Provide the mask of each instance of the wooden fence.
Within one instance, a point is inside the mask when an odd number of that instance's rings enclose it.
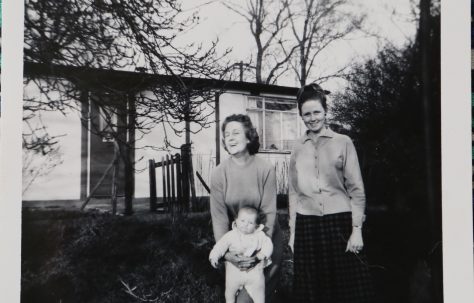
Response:
[[[181,148],[181,152],[174,155],[167,155],[161,158],[161,161],[157,162],[153,159],[149,159],[149,173],[150,195],[150,210],[153,212],[160,209],[169,212],[177,211],[179,212],[193,210],[195,198],[195,191],[192,162],[191,157],[190,146],[185,144]],[[156,172],[160,166],[162,177],[162,202],[158,203],[157,193]]]

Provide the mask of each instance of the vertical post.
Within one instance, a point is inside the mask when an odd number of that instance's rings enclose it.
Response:
[[[167,203],[167,199],[166,182],[166,168],[165,159],[162,155],[161,161],[162,173],[162,179],[163,197],[163,205],[166,205]]]
[[[194,175],[193,170],[194,172],[192,160],[191,145],[189,145],[189,153],[188,158],[189,162],[188,166],[189,168],[189,172],[188,177],[189,175],[189,181],[191,189],[191,208],[192,210],[196,210],[196,192],[195,188]]]
[[[433,62],[431,32],[433,28],[430,14],[431,0],[420,0],[420,19],[419,30],[420,34],[421,66],[422,100],[424,117],[425,172],[426,174],[427,204],[427,211],[429,218],[429,225],[431,233],[430,238],[430,246],[433,246],[442,240],[440,201],[438,197],[442,194],[439,190],[440,178],[435,172],[433,168],[440,164],[435,158],[437,147],[434,143],[436,130],[440,130],[435,122],[433,114],[436,102],[434,92],[439,88],[433,85],[431,63]],[[432,262],[431,269],[432,276],[431,283],[434,302],[442,302],[443,293],[442,288],[442,252],[439,248],[433,255],[434,262]]]
[[[115,215],[117,210],[117,191],[118,185],[119,161],[119,146],[116,140],[114,142],[114,153],[113,170],[112,179],[111,198],[112,214]]]
[[[181,147],[183,155],[183,161],[186,165],[186,172],[187,176],[188,184],[191,190],[191,198],[189,201],[189,209],[193,211],[193,204],[195,203],[196,197],[195,189],[193,172],[192,159],[191,148],[191,144],[185,144],[181,146]]]
[[[83,90],[80,97],[81,103],[81,125],[82,123],[81,132],[81,160],[80,191],[80,200],[84,200],[87,196],[88,181],[88,172],[89,168],[87,164],[89,155],[89,137],[90,133],[89,124],[90,113],[89,108],[89,104],[88,91]]]
[[[184,208],[190,209],[190,196],[189,169],[188,165],[189,163],[188,159],[187,146],[188,145],[184,144],[181,146],[182,176],[182,186],[183,200],[183,204]]]
[[[170,211],[171,199],[171,194],[170,196],[171,191],[170,176],[170,166],[169,168],[170,159],[169,155],[166,155],[166,186],[168,195],[167,199],[167,203],[166,207],[168,212]]]
[[[243,61],[240,61],[239,65],[240,69],[240,82],[243,82]]]
[[[112,177],[112,183],[111,198],[112,214],[115,215],[117,211],[117,183],[119,168],[119,161],[115,160],[114,163]]]
[[[170,164],[169,164],[171,172],[171,202],[170,206],[169,211],[174,215],[176,204],[175,185],[175,162],[172,155],[170,155]]]
[[[135,179],[134,160],[135,154],[134,150],[135,132],[135,123],[136,115],[135,100],[129,94],[124,96],[126,103],[126,123],[127,137],[124,141],[126,142],[125,165],[125,207],[124,214],[129,215],[133,214],[133,199],[135,186],[134,185]]]
[[[181,168],[182,164],[181,158],[179,153],[176,153],[175,157],[176,161],[176,174],[177,194],[177,205],[179,214],[182,210],[183,200],[182,183],[183,184]]]
[[[220,161],[220,112],[220,108],[219,104],[220,98],[220,94],[216,92],[215,99],[215,124],[216,134],[215,132],[216,140],[216,146],[215,144],[216,150],[216,166],[219,165]]]
[[[154,159],[150,159],[149,162],[149,178],[150,194],[150,198],[149,202],[150,206],[150,210],[151,212],[155,212],[157,207],[157,202],[156,181],[156,167]]]
[[[190,102],[191,102],[188,96],[183,97],[186,98],[185,103],[184,115],[185,125],[185,144],[191,144],[191,140],[190,137],[191,133],[190,126],[191,121],[190,114],[191,109],[190,108]]]

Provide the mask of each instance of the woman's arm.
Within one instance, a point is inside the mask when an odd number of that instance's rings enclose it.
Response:
[[[235,266],[241,269],[242,270],[247,270],[253,268],[258,262],[259,261],[255,256],[251,257],[247,257],[240,255],[238,255],[229,251],[228,250],[224,256],[225,260],[232,263]]]
[[[271,166],[266,175],[265,180],[263,184],[263,193],[260,208],[261,213],[265,215],[265,225],[268,229],[266,232],[269,237],[272,238],[275,223],[277,210],[276,203],[276,177],[275,170],[273,166]]]
[[[352,141],[348,138],[346,146],[346,153],[344,169],[343,173],[344,177],[345,186],[349,195],[351,205],[352,215],[352,225],[354,226],[361,227],[365,219],[365,207],[366,203],[364,187],[363,181],[360,168],[356,150]]]
[[[290,234],[289,245],[292,251],[294,246],[295,226],[296,216],[297,194],[296,188],[297,176],[295,158],[295,152],[293,151],[291,155],[289,169],[289,224]]]
[[[225,204],[224,186],[225,180],[222,171],[221,167],[217,167],[214,171],[211,177],[210,209],[214,235],[216,242],[227,232],[229,231],[229,220],[228,215],[227,208]]]
[[[346,252],[349,251],[357,253],[363,248],[362,225],[365,219],[365,194],[363,182],[357,155],[357,153],[352,141],[351,141],[349,137],[346,146],[346,155],[344,169],[344,174],[345,186],[348,192],[351,201],[352,219],[352,223],[353,229],[346,248]]]

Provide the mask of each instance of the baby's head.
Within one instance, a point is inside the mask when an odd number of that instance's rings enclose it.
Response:
[[[252,207],[246,207],[248,206],[240,208],[238,215],[236,221],[235,219],[236,223],[237,229],[241,232],[245,234],[250,234],[254,232],[257,228],[258,226],[258,213],[256,209]]]

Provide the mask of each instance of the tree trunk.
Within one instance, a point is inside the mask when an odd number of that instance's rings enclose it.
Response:
[[[431,58],[430,54],[431,38],[430,40],[431,26],[430,21],[431,17],[430,12],[431,0],[420,0],[420,24],[419,28],[420,34],[421,62],[422,98],[424,121],[425,168],[427,197],[427,207],[429,219],[430,239],[429,243],[431,247],[436,247],[437,243],[441,241],[441,226],[438,214],[440,205],[437,195],[436,184],[434,169],[435,163],[433,154],[439,146],[434,146],[434,128],[436,122],[433,116],[433,102],[435,102],[431,80]],[[433,252],[431,267],[431,280],[433,302],[442,302],[442,254],[440,248]]]
[[[262,71],[263,51],[261,50],[261,46],[258,46],[258,49],[256,63],[256,83],[263,83],[262,78]]]
[[[188,147],[187,149],[189,161],[188,162],[188,175],[190,184],[191,192],[191,205],[193,205],[194,206],[196,202],[196,195],[194,183],[194,178],[192,162],[191,141],[190,136],[191,132],[190,127],[190,122],[189,113],[190,109],[189,104],[190,100],[188,98],[187,103],[187,105],[185,119],[186,120],[185,129],[186,134],[185,143]],[[191,210],[193,207],[191,206]]]
[[[304,46],[303,44],[302,46],[300,46],[300,86],[304,86],[306,84],[307,76],[307,72],[306,67],[307,61],[305,57]]]
[[[136,117],[135,108],[135,101],[132,97],[127,95],[126,98],[128,110],[127,121],[128,140],[126,140],[124,157],[125,175],[125,205],[124,214],[129,215],[133,214],[133,207],[134,185],[134,154],[135,128],[135,121]]]

